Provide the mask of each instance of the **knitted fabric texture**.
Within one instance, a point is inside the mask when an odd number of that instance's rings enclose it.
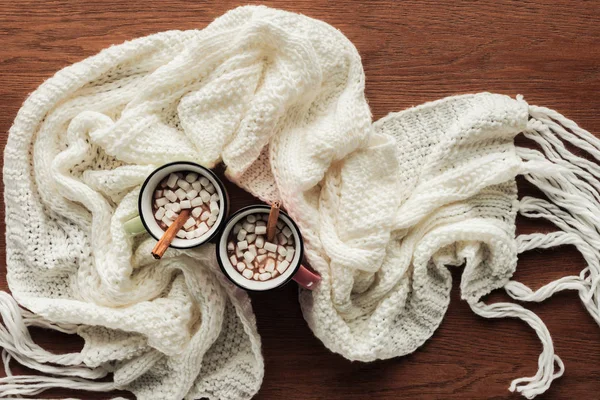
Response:
[[[316,290],[300,292],[300,304],[310,328],[329,349],[353,360],[368,361],[411,354],[437,330],[447,308],[452,281],[448,266],[462,266],[461,295],[481,317],[519,317],[535,329],[544,346],[536,376],[514,380],[511,388],[530,398],[544,392],[564,370],[545,325],[535,314],[512,303],[483,304],[481,297],[501,287],[520,301],[540,301],[563,289],[577,290],[590,314],[600,323],[598,300],[600,225],[600,167],[568,151],[563,140],[599,157],[600,141],[557,113],[504,96],[486,93],[452,97],[390,115],[373,124],[364,93],[364,74],[358,52],[343,34],[327,24],[297,14],[261,7],[240,7],[224,15],[202,30],[164,32],[115,46],[58,72],[27,98],[10,131],[4,166],[8,280],[13,296],[0,294],[0,308],[4,321],[0,334],[7,377],[0,380],[0,395],[35,395],[52,386],[105,391],[117,388],[131,391],[140,399],[247,399],[259,390],[263,376],[261,345],[248,295],[228,282],[217,266],[213,244],[190,250],[169,250],[160,262],[149,255],[155,241],[147,235],[132,239],[126,235],[122,224],[135,214],[140,186],[149,173],[166,162],[190,160],[211,168],[223,161],[229,179],[267,203],[279,199],[303,231],[307,261],[323,278]],[[520,251],[572,243],[582,252],[588,264],[581,274],[553,282],[535,291],[511,279]],[[81,352],[59,356],[46,351],[32,342],[27,326],[40,326],[82,336],[86,344]],[[555,222],[558,232],[515,236],[516,213]],[[547,199],[517,198],[515,176],[522,174],[546,194]],[[37,376],[11,376],[9,358],[45,374]],[[538,150],[514,147],[514,136],[522,133],[539,145]],[[97,381],[112,372],[112,379]]]

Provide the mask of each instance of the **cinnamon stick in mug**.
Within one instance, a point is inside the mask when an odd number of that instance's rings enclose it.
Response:
[[[280,202],[275,200],[272,204],[267,223],[267,240],[271,243],[273,240],[275,235],[277,223],[279,218]]]
[[[168,248],[175,237],[177,233],[183,226],[189,218],[191,210],[189,209],[183,209],[178,216],[168,228],[152,250],[152,254],[155,259],[160,259],[164,254]]]

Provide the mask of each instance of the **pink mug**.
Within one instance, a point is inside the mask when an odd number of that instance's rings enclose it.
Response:
[[[270,243],[266,238],[266,224],[270,211],[270,207],[263,205],[244,207],[232,215],[227,222],[222,232],[216,249],[218,262],[223,272],[233,283],[242,288],[251,291],[264,291],[283,286],[292,279],[304,288],[312,290],[320,280],[320,276],[302,265],[303,253],[303,241],[299,228],[285,212],[280,210],[275,238]]]

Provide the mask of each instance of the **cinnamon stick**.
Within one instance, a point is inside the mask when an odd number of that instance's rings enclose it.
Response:
[[[273,241],[276,231],[276,227],[278,220],[280,208],[280,202],[275,200],[272,204],[267,223],[267,239],[270,243]]]
[[[183,209],[178,216],[168,228],[160,239],[156,244],[153,249],[151,253],[155,259],[161,259],[175,237],[177,233],[186,222],[190,216],[190,209]]]

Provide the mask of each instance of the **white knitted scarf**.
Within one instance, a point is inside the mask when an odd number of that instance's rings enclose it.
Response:
[[[600,166],[569,151],[564,141],[600,159],[600,141],[554,111],[528,105],[523,99],[485,93],[452,97],[387,116],[373,124],[364,93],[364,74],[358,52],[343,34],[325,23],[304,16],[262,7],[241,7],[224,15],[202,30],[163,32],[116,46],[60,71],[40,86],[23,104],[11,129],[5,153],[4,178],[6,211],[8,280],[13,296],[0,292],[0,309],[4,322],[0,334],[7,377],[0,380],[0,395],[35,395],[52,386],[102,391],[118,388],[133,392],[140,399],[247,399],[259,390],[263,376],[261,345],[248,295],[228,282],[217,268],[213,244],[186,251],[170,249],[160,262],[149,255],[155,240],[146,235],[133,239],[124,234],[123,223],[135,213],[140,184],[154,168],[171,161],[190,160],[211,168],[223,161],[229,179],[265,201],[280,200],[303,231],[307,260],[324,278],[315,292],[300,291],[300,304],[309,327],[328,348],[352,360],[369,361],[411,354],[436,331],[448,307],[451,284],[450,266],[462,266],[461,295],[476,313],[487,318],[516,317],[531,325],[544,345],[535,376],[515,380],[510,388],[532,399],[564,372],[545,325],[533,312],[513,303],[484,304],[480,299],[494,289],[502,288],[519,301],[542,301],[561,289],[575,289],[591,315],[600,324],[600,254]],[[534,291],[512,279],[519,252],[565,244],[576,245],[588,264],[579,276],[568,276]],[[82,352],[55,355],[34,344],[27,326],[40,326],[80,335],[86,340]],[[552,221],[558,231],[515,236],[515,214]],[[544,192],[547,198],[517,198],[515,178],[519,173]],[[12,376],[8,364],[11,358],[43,375]],[[514,137],[522,132],[538,149],[514,147]]]

